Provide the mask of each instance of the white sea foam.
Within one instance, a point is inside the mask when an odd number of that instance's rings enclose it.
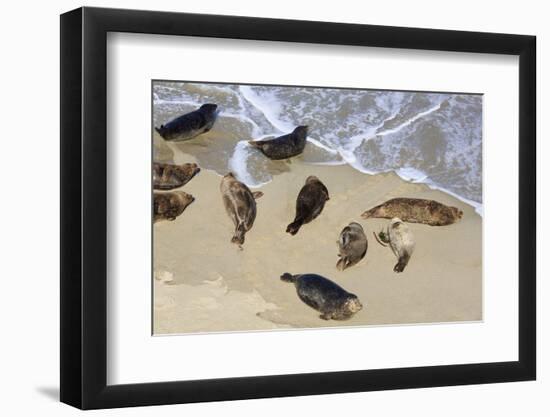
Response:
[[[252,105],[261,112],[264,116],[271,124],[274,127],[280,132],[287,132],[291,131],[296,127],[291,124],[283,121],[278,118],[280,106],[275,97],[266,95],[259,96],[250,86],[240,86],[239,90],[245,99]]]
[[[197,107],[205,100],[213,99],[223,108],[219,116],[234,118],[251,127],[251,137],[244,138],[236,144],[226,163],[239,179],[254,188],[266,183],[266,173],[261,170],[261,157],[248,145],[247,140],[260,140],[291,132],[296,126],[304,124],[309,126],[308,146],[320,148],[322,157],[312,152],[308,158],[310,163],[329,165],[347,164],[366,175],[392,171],[406,180],[424,184],[447,193],[474,207],[478,213],[482,214],[482,204],[472,198],[481,199],[481,100],[479,96],[381,91],[336,90],[313,88],[292,88],[260,86],[240,86],[208,85],[202,94],[200,84],[194,84],[187,95],[184,89],[176,89],[171,85],[153,89],[154,104]],[[423,167],[432,167],[425,172],[414,165],[421,161]],[[428,134],[431,142],[425,142]]]
[[[249,171],[247,161],[250,155],[251,148],[247,141],[239,141],[235,147],[232,155],[228,161],[228,169],[234,174],[237,179],[245,184],[249,187],[254,188],[260,187],[268,183],[270,181],[263,182],[255,180]]]

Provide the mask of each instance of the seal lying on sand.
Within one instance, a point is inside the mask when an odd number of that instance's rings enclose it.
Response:
[[[294,221],[287,226],[286,232],[295,235],[299,230],[302,225],[310,222],[318,216],[322,211],[327,200],[329,200],[329,194],[327,189],[323,183],[315,176],[309,176],[306,180],[305,184],[299,192],[296,203],[296,213]]]
[[[204,104],[197,110],[178,117],[165,124],[161,125],[160,128],[155,127],[155,129],[165,140],[174,141],[181,141],[190,139],[196,136],[209,131],[212,127],[216,119],[218,113],[216,104]]]
[[[258,149],[269,158],[275,160],[286,159],[298,155],[303,152],[306,144],[308,126],[297,126],[292,133],[269,140],[249,141],[250,145]]]
[[[398,216],[403,222],[420,223],[436,226],[440,226],[452,224],[456,222],[462,218],[463,212],[458,208],[445,205],[436,201],[432,200],[409,198],[394,198],[367,211],[360,215],[364,218],[386,218],[391,219]]]
[[[200,169],[196,163],[188,163],[181,165],[177,165],[161,163],[153,163],[153,188],[160,190],[169,190],[183,186],[191,180],[196,174],[200,172]]]
[[[394,272],[403,272],[403,271],[407,265],[414,250],[415,245],[414,236],[406,224],[400,218],[393,218],[387,228],[387,233],[380,233],[379,237],[382,242],[389,244],[396,257],[398,258],[398,262],[394,267]]]
[[[304,303],[322,313],[319,317],[325,320],[345,320],[351,317],[363,307],[357,296],[348,292],[338,285],[330,280],[319,275],[313,274],[305,274],[293,275],[289,273],[285,273],[280,277],[282,281],[294,283],[298,296]]]
[[[220,189],[222,196],[224,205],[227,213],[232,220],[235,226],[235,233],[230,242],[240,245],[244,243],[245,237],[245,233],[252,228],[256,215],[256,203],[255,199],[259,198],[264,194],[261,192],[251,192],[247,186],[236,179],[232,173],[228,173],[223,178],[221,182]]]
[[[188,205],[190,205],[194,200],[193,196],[182,191],[173,191],[175,192],[158,193],[154,193],[154,222],[162,220],[168,220],[172,221],[182,214]]]
[[[338,242],[339,252],[338,256],[340,257],[336,265],[337,269],[341,271],[356,264],[365,257],[367,251],[368,243],[367,238],[361,225],[355,222],[352,222],[341,231]]]

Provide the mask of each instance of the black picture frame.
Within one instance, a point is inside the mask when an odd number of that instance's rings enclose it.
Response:
[[[534,380],[536,376],[536,69],[536,38],[532,36],[302,21],[226,16],[95,8],[85,7],[63,14],[61,18],[61,350],[61,401],[82,409],[89,409],[275,397]],[[519,271],[519,361],[318,373],[281,375],[107,386],[107,178],[106,101],[107,93],[106,50],[108,32],[120,32],[328,44],[514,55],[519,56]]]

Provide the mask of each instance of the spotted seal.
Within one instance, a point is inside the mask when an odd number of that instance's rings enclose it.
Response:
[[[153,211],[155,223],[162,220],[166,220],[173,221],[184,212],[184,211],[194,200],[193,196],[182,191],[172,191],[174,192],[154,193]]]
[[[153,163],[153,188],[159,190],[169,190],[181,187],[189,182],[194,176],[200,172],[200,169],[196,163],[186,163],[181,165],[177,165],[162,163]]]
[[[366,219],[369,218],[385,218],[390,219],[397,217],[406,222],[427,224],[433,226],[441,226],[453,224],[461,219],[463,215],[462,211],[456,207],[448,206],[433,200],[410,198],[394,198],[369,210],[364,212],[361,216]]]
[[[338,241],[339,252],[338,256],[340,257],[336,265],[337,269],[341,271],[356,264],[365,257],[368,246],[368,242],[362,226],[358,223],[352,222],[341,231]]]
[[[240,245],[244,244],[245,235],[252,227],[256,217],[256,199],[261,197],[264,193],[260,192],[251,192],[249,188],[243,183],[237,180],[232,173],[228,173],[222,179],[220,186],[223,202],[227,213],[234,223],[235,229],[231,242]]]
[[[350,293],[332,281],[322,276],[315,274],[303,274],[293,275],[289,273],[285,273],[280,277],[282,281],[292,283],[295,285],[298,296],[303,302],[321,313],[320,318],[327,320],[346,320],[362,309],[363,305],[355,294]]]

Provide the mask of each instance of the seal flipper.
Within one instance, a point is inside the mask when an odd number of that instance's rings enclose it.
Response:
[[[399,259],[397,264],[394,267],[394,272],[401,273],[399,272],[403,272],[408,263],[410,259],[410,257],[409,253],[404,253]]]
[[[339,259],[336,265],[336,268],[341,271],[344,271],[349,265],[348,258],[344,257],[340,259]]]
[[[299,219],[296,220],[288,225],[286,231],[286,232],[292,234],[290,235],[295,235],[299,230],[303,224],[303,220]]]
[[[255,200],[256,200],[263,196],[264,194],[263,192],[259,191],[254,191],[256,192],[252,192],[252,194]]]
[[[284,274],[280,276],[280,279],[285,282],[294,283],[295,283],[296,279],[297,278],[293,275],[289,273],[284,273]]]
[[[242,222],[237,225],[237,226],[235,230],[234,236],[232,237],[231,242],[234,243],[241,245],[244,243],[245,239],[245,232],[246,234],[245,226],[243,222]]]

